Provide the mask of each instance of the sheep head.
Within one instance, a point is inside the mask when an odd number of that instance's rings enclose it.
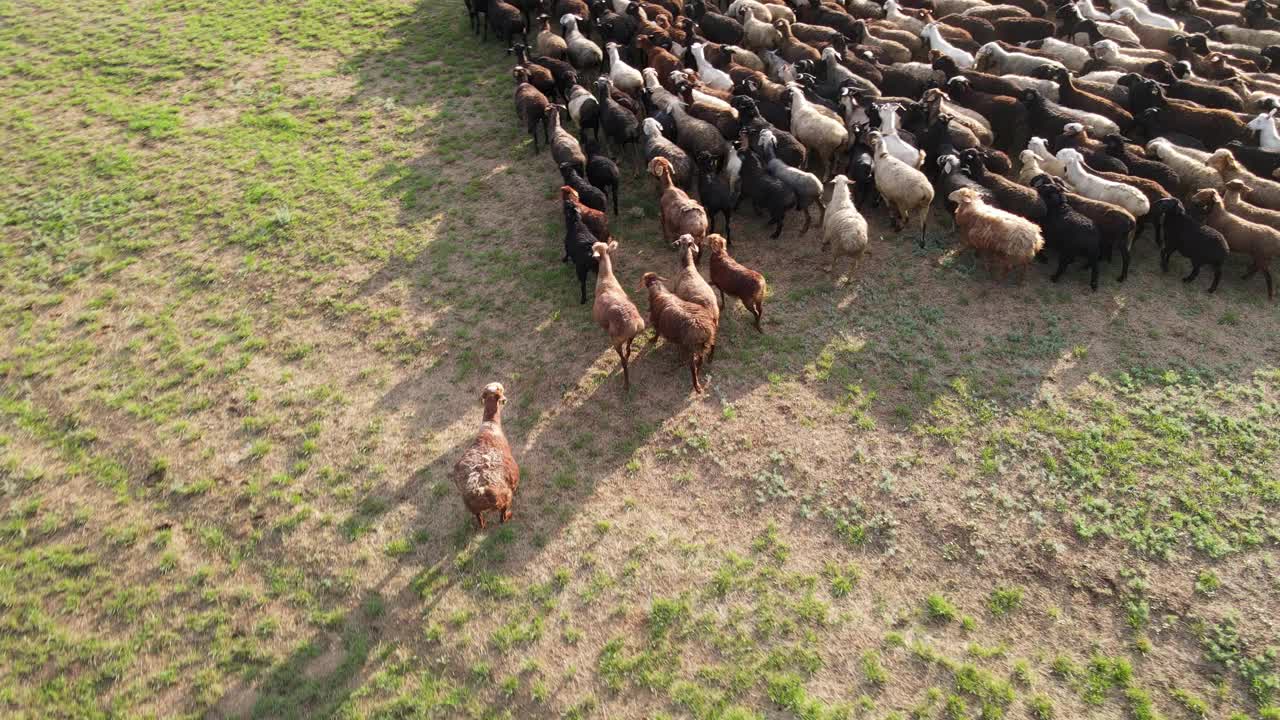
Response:
[[[1206,163],[1210,167],[1225,177],[1229,173],[1233,175],[1240,172],[1241,168],[1230,151],[1224,148],[1220,148],[1211,154]]]
[[[618,244],[616,240],[612,240],[609,243],[599,242],[594,243],[592,247],[592,257],[596,259],[601,259],[607,255],[616,251]]]
[[[979,199],[978,193],[972,188],[959,188],[948,195],[948,200],[959,206],[965,206],[971,204]]]
[[[1222,206],[1222,198],[1216,190],[1211,188],[1206,188],[1198,191],[1192,195],[1191,199],[1192,203],[1206,212],[1210,212],[1217,208]]]
[[[648,172],[656,177],[661,178],[665,176],[670,177],[673,173],[673,169],[670,161],[663,157],[656,157],[648,164]]]
[[[495,406],[507,403],[504,386],[498,382],[493,382],[488,384],[483,388],[481,396],[481,401],[487,408],[491,405]]]
[[[672,244],[673,248],[683,251],[698,252],[698,244],[696,239],[690,234],[686,233],[679,236]]]
[[[703,241],[702,245],[714,255],[724,252],[726,248],[726,241],[724,237],[715,233],[711,233]]]
[[[1225,190],[1229,193],[1234,193],[1238,196],[1252,192],[1253,188],[1245,184],[1245,181],[1238,178],[1236,178],[1229,181],[1225,184]]]
[[[1276,113],[1276,109],[1272,109],[1268,112],[1259,114],[1248,123],[1246,127],[1251,130],[1258,131],[1263,131],[1268,124],[1274,123]]]

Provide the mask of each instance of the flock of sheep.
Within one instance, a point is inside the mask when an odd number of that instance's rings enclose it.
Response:
[[[1246,279],[1261,271],[1269,298],[1275,295],[1268,262],[1280,252],[1280,74],[1280,12],[1264,0],[1125,0],[1005,0],[733,0],[726,8],[692,0],[465,0],[474,33],[498,37],[514,57],[515,111],[538,153],[546,144],[563,178],[564,259],[576,268],[583,304],[590,272],[597,274],[593,315],[618,353],[627,390],[632,340],[647,327],[686,354],[695,392],[703,390],[702,367],[713,359],[725,293],[740,299],[760,330],[766,279],[729,255],[734,211],[747,199],[779,237],[789,212],[804,214],[803,235],[815,220],[832,263],[848,257],[851,273],[869,245],[863,207],[884,205],[894,229],[924,236],[930,209],[936,203],[952,215],[960,242],[1001,277],[1056,254],[1055,282],[1079,260],[1097,289],[1100,263],[1121,256],[1120,282],[1127,276],[1134,239],[1149,225],[1165,271],[1176,252],[1191,261],[1190,283],[1206,265],[1215,291],[1230,252],[1251,258]],[[609,205],[616,216],[622,178],[616,162],[628,157],[657,181],[663,238],[679,250],[680,263],[671,280],[646,272],[647,322],[613,274],[618,242],[609,234]],[[488,509],[507,518],[519,473],[500,426],[503,386],[493,383],[484,391],[485,419],[480,435],[455,468],[455,482],[481,527]],[[697,268],[703,253],[709,254],[709,283]]]

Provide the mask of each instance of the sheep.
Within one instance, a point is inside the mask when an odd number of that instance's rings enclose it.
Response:
[[[1224,148],[1216,151],[1210,156],[1207,164],[1220,175],[1224,183],[1237,179],[1243,180],[1250,188],[1243,195],[1250,203],[1273,210],[1280,210],[1280,183],[1254,175],[1239,164],[1229,150]]]
[[[1031,221],[987,204],[976,191],[970,188],[962,188],[953,192],[948,199],[956,205],[955,220],[962,244],[974,249],[977,254],[989,267],[993,264],[1000,269],[1002,280],[1013,267],[1025,268],[1044,247],[1044,239],[1040,228]]]
[[[834,174],[836,157],[848,146],[848,132],[839,118],[818,109],[816,105],[808,101],[799,85],[791,83],[787,85],[791,95],[791,131],[821,162],[827,176]]]
[[[769,174],[765,165],[757,154],[750,149],[745,142],[739,142],[740,148],[736,152],[741,162],[741,178],[742,190],[735,205],[735,211],[743,200],[749,198],[755,210],[767,209],[770,217],[768,224],[775,228],[770,237],[774,239],[780,236],[785,218],[786,210],[796,208],[797,199],[793,190],[783,181]]]
[[[761,2],[754,0],[735,0],[726,9],[726,13],[733,15],[745,8],[755,17],[766,22],[771,22],[782,19],[792,22],[796,19],[793,11],[785,5],[768,0]]]
[[[767,129],[773,133],[777,142],[775,149],[776,156],[793,167],[806,167],[808,149],[794,135],[779,128],[761,116],[757,103],[753,98],[739,95],[733,98],[731,103],[738,112],[740,129],[750,136],[758,139],[760,132]],[[729,152],[730,159],[735,153]]]
[[[585,141],[587,129],[593,129],[595,139],[599,141],[600,125],[600,106],[594,94],[581,85],[573,84],[568,92],[567,108],[571,119],[579,129],[579,136]]]
[[[560,189],[562,203],[577,205],[582,221],[599,241],[607,242],[612,238],[608,225],[607,215],[581,202],[578,192],[571,185],[563,185]],[[569,259],[567,254],[563,260]]]
[[[1085,170],[1083,157],[1077,150],[1067,148],[1057,152],[1057,158],[1064,164],[1066,182],[1075,192],[1089,198],[1109,203],[1125,209],[1137,218],[1142,218],[1150,212],[1150,202],[1143,192],[1130,185],[1103,178]]]
[[[765,162],[770,174],[782,181],[796,194],[796,209],[805,212],[805,222],[801,234],[807,232],[811,224],[809,206],[816,202],[820,209],[820,213],[825,213],[825,205],[822,200],[823,188],[822,182],[816,175],[790,166],[775,156],[776,138],[772,131],[766,129],[760,133],[759,144],[762,151],[762,158]]]
[[[924,21],[911,12],[909,7],[905,13],[897,0],[887,0],[883,5],[885,13],[885,20],[897,27],[918,36],[922,31],[925,25]]]
[[[725,44],[742,42],[744,32],[741,23],[726,14],[722,14],[713,6],[709,11],[706,3],[702,0],[689,0],[686,4],[686,9],[690,17],[697,21],[699,28],[705,37],[713,42]]]
[[[1180,101],[1169,101],[1160,86],[1154,83],[1143,83],[1131,88],[1130,103],[1135,113],[1154,108],[1159,111],[1155,120],[1161,126],[1198,138],[1204,138],[1215,144],[1223,144],[1232,139],[1247,142],[1252,141],[1252,132],[1235,113],[1225,110],[1206,108]]]
[[[763,333],[761,325],[763,313],[763,301],[767,294],[767,284],[763,274],[742,265],[730,256],[726,248],[726,239],[720,235],[712,233],[705,238],[704,245],[709,254],[709,267],[710,283],[719,293],[719,304],[723,307],[726,292],[730,295],[739,298],[743,305],[754,317],[754,326],[757,331]]]
[[[1215,293],[1221,278],[1223,265],[1230,251],[1227,241],[1219,231],[1189,217],[1182,202],[1175,198],[1169,198],[1153,204],[1152,213],[1159,227],[1163,228],[1164,244],[1161,251],[1160,264],[1162,272],[1168,272],[1170,258],[1177,251],[1193,263],[1191,271],[1183,280],[1184,284],[1194,281],[1203,265],[1209,265],[1215,273],[1207,293]]]
[[[540,25],[540,29],[535,39],[535,50],[539,56],[563,59],[567,56],[567,45],[562,37],[558,35],[551,29],[550,16],[545,14],[539,14],[536,19]]]
[[[684,150],[664,136],[659,122],[651,117],[645,119],[642,124],[644,159],[647,167],[656,158],[663,158],[671,169],[675,184],[681,187],[689,187],[693,174],[693,165],[689,157]]]
[[[1047,171],[1041,166],[1041,162],[1039,156],[1033,151],[1029,149],[1024,149],[1019,156],[1021,166],[1018,176],[1018,182],[1024,185],[1029,185],[1032,179],[1042,175],[1048,175]]]
[[[1220,25],[1215,28],[1216,35],[1228,43],[1237,43],[1259,48],[1266,46],[1280,44],[1280,31],[1272,30],[1259,30],[1233,25]]]
[[[1054,249],[1059,255],[1058,266],[1050,281],[1057,283],[1072,262],[1079,256],[1084,256],[1090,271],[1090,286],[1095,292],[1098,288],[1099,263],[1102,252],[1102,240],[1096,224],[1085,216],[1071,208],[1061,188],[1050,183],[1041,185],[1037,188],[1046,208],[1046,213],[1040,222],[1047,247]]]
[[[1176,99],[1189,100],[1208,107],[1240,112],[1244,110],[1244,101],[1236,92],[1228,87],[1221,87],[1196,80],[1179,77],[1169,63],[1162,61],[1155,61],[1145,66],[1143,72],[1152,79],[1163,84],[1166,97]]]
[[[881,123],[880,138],[888,153],[910,167],[918,169],[924,166],[926,158],[926,153],[916,148],[901,137],[898,131],[897,123],[900,106],[894,103],[888,103],[875,106],[879,113]]]
[[[962,69],[970,69],[974,67],[975,61],[973,55],[951,44],[942,35],[936,22],[925,25],[921,33],[928,43],[930,48],[950,58]]]
[[[922,95],[921,102],[925,105],[929,119],[935,119],[941,114],[948,114],[955,123],[970,133],[979,145],[991,145],[994,141],[994,129],[992,123],[981,113],[953,102],[947,93],[942,88],[930,88]]]
[[[895,230],[902,230],[907,226],[914,214],[920,217],[920,246],[924,245],[928,212],[934,193],[928,179],[922,172],[894,157],[889,153],[878,132],[868,134],[868,140],[873,150],[875,187],[888,203],[891,211],[891,221]]]
[[[1179,179],[1178,194],[1188,196],[1201,189],[1221,189],[1223,184],[1222,176],[1206,165],[1207,157],[1201,158],[1191,154],[1187,149],[1177,146],[1162,137],[1147,143],[1146,149],[1148,156],[1164,163],[1177,173]]]
[[[521,11],[514,6],[502,0],[489,0],[485,6],[486,23],[484,27],[483,41],[487,41],[488,32],[491,27],[496,36],[500,37],[505,46],[510,47],[514,37],[524,38],[527,30],[525,19]]]
[[[585,286],[587,277],[590,272],[597,271],[597,264],[590,249],[600,240],[590,229],[584,219],[579,204],[566,200],[563,204],[565,227],[564,245],[565,253],[562,262],[573,262],[580,287],[580,304],[585,304],[586,300]]]
[[[654,273],[648,272],[643,275],[643,286],[648,290],[649,302],[649,324],[665,340],[680,347],[689,357],[688,361],[694,392],[701,393],[703,388],[700,373],[703,363],[709,360],[714,351],[717,333],[717,324],[707,309],[699,305],[682,300],[664,286],[664,281]]]
[[[750,9],[746,7],[739,7],[737,17],[743,28],[744,32],[743,43],[753,50],[758,51],[775,48],[781,39],[779,32],[772,24],[772,20],[763,20],[752,14]]]
[[[549,123],[551,131],[550,145],[552,157],[558,166],[567,163],[573,164],[580,174],[585,174],[586,157],[577,139],[561,126],[559,113],[560,105],[548,104],[545,110],[545,115]]]
[[[731,220],[735,199],[730,179],[718,171],[716,159],[708,153],[704,153],[697,159],[697,184],[700,201],[708,217],[708,233],[715,232],[715,222],[717,214],[723,214],[725,218],[725,234],[731,239]],[[731,153],[729,157],[737,159],[736,153]]]
[[[994,24],[999,20],[1009,18],[1030,18],[1030,13],[1026,10],[1013,4],[989,4],[964,11],[964,15],[979,17],[986,19]]]
[[[1103,138],[1103,145],[1107,154],[1122,161],[1131,175],[1147,179],[1157,183],[1169,194],[1179,193],[1180,178],[1177,172],[1164,163],[1138,155],[1131,150],[1123,137],[1115,134],[1109,134]]]
[[[565,185],[571,187],[580,197],[583,204],[602,213],[607,212],[608,206],[608,201],[605,193],[591,184],[584,178],[575,164],[571,162],[566,162],[559,165],[559,170]]]
[[[591,254],[598,264],[597,280],[593,308],[593,319],[609,335],[613,348],[619,357],[624,377],[624,392],[629,392],[629,362],[633,339],[645,329],[645,322],[642,316],[614,275],[612,268],[612,253],[616,252],[618,245],[616,241],[594,243]]]
[[[1007,51],[994,41],[983,45],[975,56],[975,70],[982,72],[990,71],[999,75],[1032,75],[1036,68],[1046,65],[1066,69],[1063,64],[1055,60],[1031,55],[1025,53]]]
[[[1247,124],[1248,129],[1259,133],[1258,146],[1264,150],[1275,152],[1280,152],[1280,133],[1276,126],[1276,110],[1273,109],[1266,113],[1260,113]]]
[[[823,230],[822,249],[831,248],[831,256],[826,271],[831,272],[837,259],[843,256],[850,257],[849,275],[853,273],[868,248],[868,227],[865,219],[852,201],[849,189],[850,180],[842,174],[835,176],[832,180],[833,190],[823,220]]]
[[[991,123],[994,147],[1009,152],[1024,145],[1029,123],[1027,107],[1011,97],[977,90],[968,76],[956,76],[947,81],[949,95],[956,103],[982,115]]]
[[[688,113],[684,103],[678,101],[670,106],[677,128],[677,144],[694,158],[701,152],[708,152],[715,156],[718,160],[722,160],[728,151],[728,145],[720,131],[717,127]]]
[[[1245,200],[1253,189],[1243,179],[1235,178],[1226,182],[1222,196],[1224,205],[1229,212],[1245,220],[1270,227],[1280,229],[1280,211],[1257,206],[1250,203]]]
[[[1137,221],[1128,211],[1109,203],[1091,199],[1068,191],[1064,196],[1071,208],[1093,221],[1099,231],[1102,241],[1102,259],[1110,261],[1115,250],[1119,249],[1122,261],[1122,269],[1117,281],[1122,282],[1126,280],[1131,258],[1131,244],[1136,231]],[[1065,180],[1044,174],[1031,179],[1030,185],[1037,190],[1043,184],[1050,183],[1066,190]]]
[[[983,195],[989,197],[984,187],[976,181],[965,174],[959,156],[955,154],[943,154],[936,159],[937,176],[934,180],[935,188],[935,198],[939,197],[943,198],[944,205],[949,213],[954,212],[955,207],[950,205],[947,199],[951,193],[958,189],[965,187],[974,188]]]
[[[1102,143],[1089,137],[1087,130],[1080,123],[1070,123],[1064,127],[1063,134],[1054,140],[1054,147],[1058,150],[1065,148],[1072,148],[1081,153],[1090,169],[1097,171],[1127,173],[1128,169],[1124,162],[1106,153]]]
[[[1045,207],[1041,198],[1034,190],[996,174],[987,172],[979,156],[979,152],[973,148],[960,152],[960,162],[966,174],[985,190],[996,206],[1008,212],[1037,221],[1045,215]],[[1024,160],[1024,165],[1032,164]]]
[[[713,290],[701,275],[697,267],[701,254],[700,239],[695,239],[692,235],[682,234],[672,245],[680,254],[680,267],[670,284],[671,291],[682,299],[699,305],[707,309],[718,324],[719,316],[719,307]]]
[[[467,510],[474,515],[481,530],[486,527],[485,512],[496,511],[502,524],[512,517],[511,504],[519,482],[519,469],[502,428],[500,407],[508,401],[502,383],[494,382],[484,386],[481,397],[483,408],[482,423],[476,437],[455,464],[452,471],[452,479]]]
[[[1026,48],[1039,50],[1052,56],[1069,70],[1073,72],[1079,72],[1091,58],[1087,49],[1051,37],[1026,43]]]
[[[1074,84],[1072,72],[1065,70],[1053,69],[1050,78],[1059,84],[1059,103],[1071,109],[1102,116],[1117,125],[1117,130],[1129,127],[1133,121],[1133,115],[1108,99],[1081,89]]]
[[[587,178],[590,184],[606,193],[612,200],[614,215],[618,214],[620,174],[618,167],[603,151],[599,144],[592,140],[588,140],[583,148],[587,156]]]
[[[1168,47],[1170,39],[1185,32],[1179,27],[1166,27],[1147,23],[1140,19],[1132,8],[1122,8],[1112,13],[1111,17],[1118,22],[1129,28],[1140,40],[1144,46],[1155,48]]]
[[[703,43],[693,43],[689,48],[695,59],[699,77],[710,87],[727,91],[733,89],[733,80],[728,74],[712,65],[707,60],[705,54],[705,47]]]
[[[539,152],[537,133],[538,125],[542,126],[544,142],[550,145],[547,114],[548,107],[552,107],[544,94],[528,82],[528,72],[523,66],[516,66],[512,72],[516,83],[514,98],[517,117],[524,125],[533,142],[535,155]]]
[[[1040,165],[1047,174],[1060,178],[1065,177],[1065,164],[1049,152],[1045,140],[1037,136],[1033,136],[1028,142],[1026,149],[1034,153]]]
[[[1280,230],[1246,220],[1227,211],[1217,190],[1208,188],[1197,191],[1190,200],[1205,214],[1205,222],[1224,236],[1232,253],[1248,255],[1252,261],[1250,268],[1241,279],[1246,281],[1261,270],[1266,282],[1268,299],[1274,299],[1274,288],[1269,266],[1271,258],[1280,254]]]
[[[1245,145],[1236,140],[1226,144],[1226,148],[1232,152],[1239,163],[1260,177],[1272,177],[1276,171],[1280,169],[1280,151],[1271,151]]]
[[[623,61],[619,54],[619,44],[615,42],[608,42],[605,47],[609,60],[608,78],[612,84],[624,92],[635,95],[642,89],[644,81],[640,71]]]
[[[600,47],[580,32],[577,27],[577,23],[585,21],[583,17],[565,13],[560,19],[560,23],[564,31],[564,37],[567,45],[569,62],[580,72],[594,70],[598,71],[602,64],[604,56]]]
[[[686,192],[675,185],[673,180],[671,163],[665,157],[655,157],[648,163],[648,171],[657,178],[660,192],[660,217],[664,240],[669,243],[673,241],[682,234],[689,234],[698,239],[705,237],[708,225],[707,213],[700,204],[690,198]]]
[[[695,88],[691,83],[685,82],[678,86],[679,95],[684,103],[686,112],[693,117],[708,123],[715,127],[723,138],[730,139],[738,136],[740,127],[736,112],[727,104],[705,102],[697,98]]]

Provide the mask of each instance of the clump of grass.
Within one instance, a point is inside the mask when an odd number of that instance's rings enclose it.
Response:
[[[946,597],[939,593],[933,593],[925,598],[925,615],[928,620],[938,623],[948,623],[954,621],[959,614],[957,609]]]
[[[988,607],[993,615],[1000,616],[1009,614],[1019,608],[1023,599],[1023,589],[1016,587],[1002,587],[992,591],[988,601]]]

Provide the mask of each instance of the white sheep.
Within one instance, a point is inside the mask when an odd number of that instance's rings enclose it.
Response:
[[[733,87],[733,80],[728,74],[712,65],[705,57],[705,49],[703,43],[694,43],[689,47],[696,61],[698,74],[703,83],[714,89],[725,91],[730,91]]]
[[[1029,149],[1023,149],[1018,156],[1021,164],[1017,180],[1024,185],[1029,185],[1032,179],[1043,174],[1049,174],[1041,165],[1039,156],[1033,151]]]
[[[779,19],[784,19],[793,24],[796,18],[793,11],[787,6],[775,3],[763,3],[756,0],[736,0],[726,9],[725,14],[731,16],[736,16],[742,8],[748,8],[753,16],[759,20],[770,23]]]
[[[975,70],[1000,75],[1021,75],[1030,76],[1037,68],[1047,65],[1065,70],[1066,66],[1055,60],[1018,52],[1006,51],[995,42],[988,42],[980,47],[975,57]]]
[[[1280,31],[1247,28],[1235,25],[1219,25],[1215,29],[1220,40],[1229,43],[1236,43],[1261,47],[1280,44]]]
[[[936,22],[925,25],[921,32],[921,36],[928,42],[930,48],[952,59],[961,70],[973,69],[975,62],[973,55],[953,45],[943,37]]]
[[[887,0],[883,5],[885,13],[885,20],[902,29],[917,35],[921,34],[925,26],[925,22],[915,17],[906,14],[901,11],[901,7],[896,0]]]
[[[901,230],[908,226],[913,216],[918,216],[921,235],[919,244],[924,245],[928,210],[934,195],[933,187],[927,177],[919,170],[891,155],[882,140],[880,133],[873,131],[866,136],[873,150],[873,164],[875,185],[877,190],[890,206],[892,224],[896,230]]]
[[[791,132],[813,153],[820,158],[827,176],[834,174],[835,158],[848,146],[849,134],[842,120],[829,110],[815,105],[807,100],[800,86],[794,83],[789,83],[788,88],[791,93],[792,102],[791,113]]]
[[[837,259],[843,256],[851,258],[849,273],[853,272],[868,247],[868,229],[867,222],[853,203],[848,187],[850,180],[841,173],[832,179],[833,189],[823,223],[822,249],[831,248],[830,262],[825,271],[831,272]]]
[[[1048,151],[1047,144],[1043,138],[1033,136],[1028,142],[1027,151],[1031,152],[1037,159],[1043,172],[1060,178],[1065,176],[1065,165]]]
[[[1050,37],[1038,41],[1040,44],[1039,49],[1052,55],[1065,66],[1074,72],[1078,72],[1092,59],[1087,49],[1078,46],[1055,38]]]
[[[623,61],[619,54],[619,45],[614,42],[608,42],[605,47],[610,61],[609,78],[615,87],[631,95],[637,95],[644,85],[644,79],[640,71]]]
[[[1088,172],[1085,168],[1083,155],[1075,148],[1064,148],[1057,153],[1057,157],[1065,166],[1065,179],[1069,187],[1075,192],[1085,197],[1116,205],[1126,210],[1136,218],[1142,218],[1150,212],[1150,202],[1143,192],[1130,185],[1105,179]]]
[[[896,103],[876,104],[881,120],[880,137],[887,150],[892,156],[914,168],[922,168],[926,159],[926,154],[901,138],[898,131],[898,112],[902,107]]]
[[[1259,147],[1265,150],[1276,152],[1280,152],[1280,134],[1277,130],[1276,123],[1276,110],[1272,109],[1268,112],[1259,114],[1247,124],[1248,129],[1259,132]]]
[[[1221,191],[1223,186],[1223,179],[1217,172],[1207,165],[1209,154],[1175,145],[1164,138],[1156,138],[1145,145],[1149,158],[1163,162],[1179,175],[1181,194],[1188,196],[1201,189],[1213,189]]]
[[[1133,14],[1140,23],[1150,26],[1172,30],[1182,31],[1182,24],[1167,16],[1152,12],[1147,6],[1135,0],[1110,0],[1110,4],[1113,10],[1112,16],[1113,20],[1122,10],[1127,10]]]
[[[560,19],[560,23],[564,30],[564,36],[568,49],[570,61],[575,68],[581,71],[594,68],[598,69],[603,61],[603,53],[598,45],[589,39],[578,30],[577,23],[584,19],[572,14],[565,14]]]

